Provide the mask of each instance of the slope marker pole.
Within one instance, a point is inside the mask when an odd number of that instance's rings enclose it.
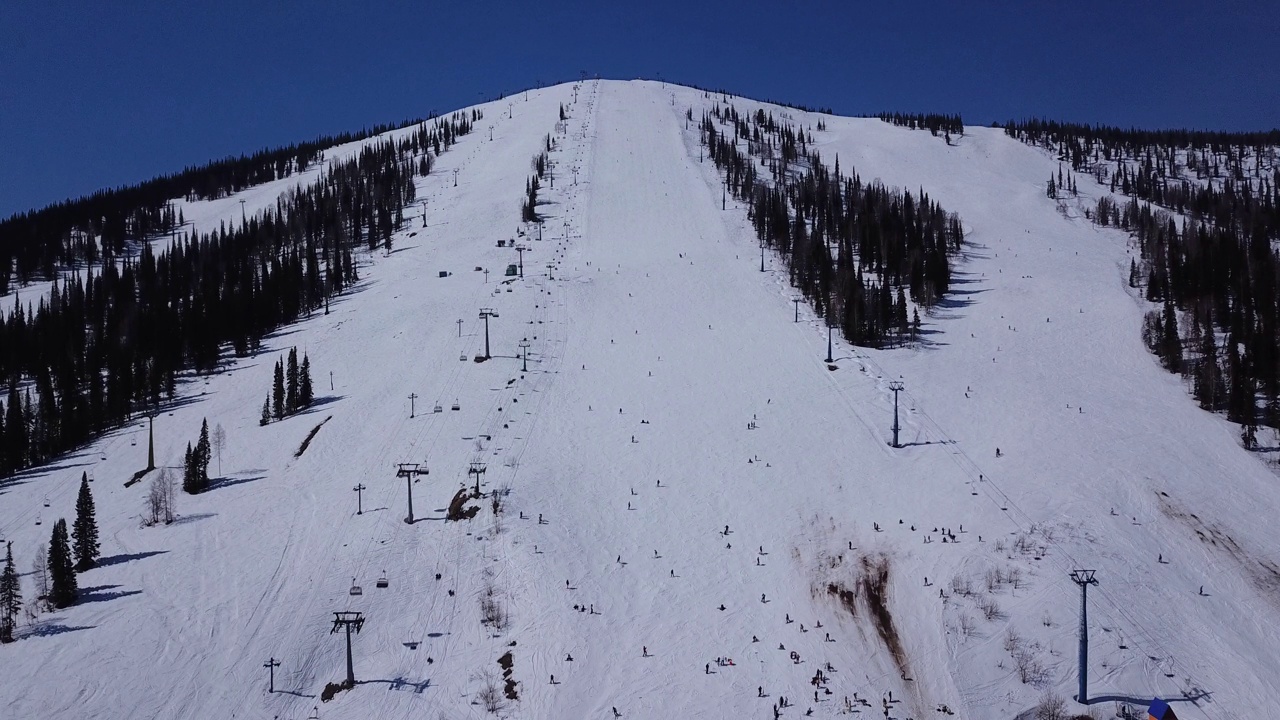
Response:
[[[274,669],[280,665],[280,662],[276,660],[272,657],[263,665],[269,669],[269,693],[274,693]]]

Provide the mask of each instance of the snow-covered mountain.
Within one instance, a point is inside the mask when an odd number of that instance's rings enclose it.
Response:
[[[951,142],[876,120],[832,117],[732,97],[738,111],[763,110],[811,131],[821,156],[891,186],[922,190],[963,219],[967,238],[948,297],[923,317],[923,342],[885,351],[837,345],[828,365],[826,324],[799,303],[777,258],[761,273],[758,242],[743,206],[723,199],[720,175],[701,155],[696,118],[726,100],[719,94],[653,82],[589,81],[537,90],[480,106],[485,118],[418,181],[418,199],[390,253],[364,256],[361,284],[322,313],[274,334],[261,353],[180,385],[181,400],[154,421],[157,465],[179,467],[204,418],[228,435],[211,492],[177,496],[177,523],[142,527],[148,481],[123,485],[147,461],[146,421],[115,431],[81,451],[0,484],[0,532],[24,572],[57,517],[71,517],[82,471],[92,478],[105,562],[80,576],[82,602],[24,625],[21,642],[0,646],[0,718],[485,718],[742,718],[796,716],[1015,718],[1054,694],[1095,717],[1114,717],[1118,701],[1166,698],[1181,718],[1236,718],[1262,711],[1280,691],[1280,546],[1272,525],[1280,481],[1261,455],[1240,448],[1237,426],[1203,410],[1143,346],[1139,330],[1148,305],[1128,288],[1130,238],[1061,209],[1043,190],[1058,161],[993,129],[972,127]],[[261,427],[258,421],[276,361],[293,346],[310,358],[318,401],[311,410]],[[178,203],[194,226],[208,228],[266,207],[310,175],[254,188],[219,201]],[[1088,598],[1090,710],[1074,704],[1080,592],[1070,572],[1097,570]],[[551,135],[554,184],[541,190],[542,234],[519,221],[531,161]],[[346,676],[345,640],[332,623],[336,611],[362,611],[366,622],[352,640],[357,686],[321,703],[321,690]],[[445,510],[458,489],[480,483],[475,519],[446,523]],[[902,448],[891,447],[895,380],[905,387],[898,397]],[[1081,205],[1106,190],[1081,176]],[[398,477],[398,463],[417,463],[430,473]],[[331,164],[359,149],[356,142],[326,155]],[[416,522],[406,523],[406,485],[412,492]],[[272,694],[264,663],[278,659]]]

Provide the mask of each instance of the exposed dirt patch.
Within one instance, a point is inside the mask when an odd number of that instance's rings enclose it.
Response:
[[[511,651],[509,651],[496,660],[503,670],[504,686],[504,693],[507,698],[513,700],[518,700],[517,682],[512,678],[513,658]]]
[[[1222,551],[1236,561],[1258,590],[1267,595],[1272,602],[1280,606],[1280,566],[1276,562],[1264,557],[1259,557],[1243,548],[1232,536],[1215,524],[1202,520],[1198,515],[1182,509],[1162,490],[1158,495],[1157,499],[1161,512],[1166,516],[1181,522],[1194,532],[1201,542]]]
[[[889,608],[888,585],[890,566],[888,558],[884,556],[874,559],[864,556],[862,560],[862,575],[861,579],[862,595],[880,638],[892,655],[897,666],[904,677],[909,676],[907,658]]]
[[[830,582],[827,586],[827,590],[828,594],[838,599],[842,605],[849,613],[853,617],[857,618],[857,595],[854,590],[850,590],[839,583],[835,582]]]
[[[843,608],[855,619],[860,619],[864,614],[860,609],[860,605],[875,627],[876,633],[893,658],[895,664],[903,677],[909,677],[909,663],[892,615],[888,590],[891,567],[889,559],[883,556],[873,558],[865,555],[859,558],[859,573],[851,588],[840,581],[829,581],[825,587],[827,594],[838,601]]]

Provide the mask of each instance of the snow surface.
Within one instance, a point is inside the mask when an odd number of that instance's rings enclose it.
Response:
[[[136,422],[65,458],[0,485],[0,531],[25,573],[56,518],[72,516],[80,473],[92,475],[105,562],[80,576],[83,602],[25,625],[21,642],[1,647],[0,717],[486,718],[479,696],[486,684],[502,685],[498,658],[510,650],[520,700],[503,702],[502,717],[534,718],[675,717],[767,718],[782,695],[792,701],[782,716],[836,717],[857,692],[859,715],[879,717],[890,690],[892,718],[939,717],[942,703],[963,718],[1015,718],[1050,693],[1073,696],[1079,592],[1068,571],[1095,568],[1100,585],[1089,590],[1090,694],[1110,718],[1115,699],[1166,696],[1182,718],[1235,718],[1264,709],[1280,688],[1280,552],[1267,512],[1280,505],[1280,482],[1261,457],[1239,448],[1237,427],[1197,408],[1178,378],[1161,371],[1138,337],[1145,303],[1127,292],[1128,238],[1063,215],[1042,189],[1057,160],[991,129],[971,128],[955,143],[874,120],[826,117],[731,97],[740,112],[760,107],[812,128],[823,158],[870,179],[925,192],[964,219],[969,241],[952,294],[926,318],[924,344],[879,352],[838,344],[829,370],[822,321],[794,305],[780,262],[760,273],[758,243],[739,204],[721,211],[719,179],[684,118],[724,101],[719,95],[652,82],[592,82],[550,87],[482,106],[486,116],[419,183],[428,225],[413,211],[390,256],[366,256],[360,286],[322,313],[272,335],[262,353],[181,385],[181,401],[156,420],[157,463],[176,467],[204,417],[229,435],[214,490],[178,499],[178,523],[141,528],[147,483],[121,486],[146,460],[146,425]],[[318,400],[314,409],[261,428],[257,422],[276,359],[294,345],[310,355]],[[517,253],[495,242],[516,237],[524,182],[548,132],[556,138],[554,190],[544,185],[544,235],[523,238],[525,278],[502,277]],[[184,210],[188,220],[213,224],[265,206],[302,177]],[[321,704],[318,693],[345,675],[344,639],[330,634],[333,611],[361,610],[368,622],[353,640],[357,687]],[[483,462],[482,490],[504,494],[498,519],[487,495],[475,520],[446,524],[443,509]],[[867,599],[866,568],[887,567],[887,632]],[[1010,629],[1045,674],[1038,684],[1023,684],[1006,647]],[[431,469],[412,484],[417,523],[407,524],[401,461]],[[890,448],[895,379],[903,380],[901,449]],[[491,596],[510,618],[504,629],[481,623],[481,600]],[[485,350],[480,308],[492,308],[490,362],[471,361]],[[830,662],[828,694],[815,703],[810,678]],[[831,584],[857,592],[851,609],[827,590]],[[558,104],[571,105],[566,134],[556,132]],[[262,663],[281,660],[271,695]],[[302,440],[326,417],[305,454],[294,457]],[[530,342],[527,373],[518,357],[521,339]],[[1019,583],[985,583],[990,570]],[[1085,197],[1103,189],[1078,176]],[[354,485],[368,486],[357,516]]]

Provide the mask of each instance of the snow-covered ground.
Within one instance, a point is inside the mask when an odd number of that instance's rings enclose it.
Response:
[[[823,117],[732,98],[739,111],[763,107],[810,127],[824,159],[891,185],[922,189],[965,220],[969,243],[952,295],[926,319],[924,345],[876,352],[839,345],[829,371],[824,326],[802,307],[798,324],[780,263],[764,273],[743,207],[720,208],[719,180],[685,123],[720,97],[655,82],[598,83],[562,85],[483,105],[485,116],[420,182],[428,227],[413,213],[389,257],[368,257],[359,287],[321,314],[273,335],[262,354],[181,386],[184,402],[156,420],[157,462],[176,466],[204,417],[228,432],[216,488],[201,496],[178,495],[178,524],[140,528],[146,485],[121,486],[146,460],[146,427],[138,422],[69,457],[0,485],[0,530],[24,572],[57,517],[71,517],[81,471],[93,476],[105,565],[81,575],[82,604],[40,617],[21,642],[1,647],[0,717],[483,718],[485,685],[503,687],[499,657],[510,651],[519,700],[502,702],[501,716],[539,718],[767,717],[785,695],[784,717],[841,715],[846,695],[863,716],[879,716],[890,691],[892,718],[940,717],[943,704],[965,719],[1014,718],[1049,693],[1073,695],[1079,593],[1068,571],[1094,568],[1101,584],[1089,590],[1091,696],[1107,698],[1167,697],[1182,718],[1235,718],[1263,709],[1280,688],[1280,547],[1269,527],[1280,484],[1260,458],[1239,448],[1236,427],[1202,410],[1140,344],[1143,303],[1127,292],[1128,242],[1123,234],[1064,217],[1042,189],[1057,161],[992,129],[972,128],[956,144],[875,120]],[[294,345],[310,355],[318,403],[304,414],[258,427],[275,360]],[[543,238],[523,237],[525,278],[503,277],[517,252],[496,242],[517,237],[525,181],[546,133],[556,137],[555,188],[543,188]],[[368,621],[353,641],[357,687],[321,704],[320,690],[345,676],[344,638],[330,633],[334,611],[361,610]],[[210,224],[268,204],[297,178],[200,207],[184,206],[187,219]],[[487,495],[475,520],[446,524],[443,509],[480,466],[483,491],[502,495],[498,518]],[[429,467],[413,484],[416,523],[407,524],[401,461]],[[889,448],[896,380],[902,380],[902,449]],[[491,361],[473,362],[486,343],[480,308],[490,308]],[[508,616],[504,628],[482,623],[482,601]],[[556,133],[558,104],[570,105],[566,134]],[[1022,683],[1012,654],[1022,658],[1037,683]],[[271,695],[263,662],[281,660]],[[813,696],[818,669],[833,694]],[[355,484],[364,484],[364,514],[356,514]],[[328,417],[301,458],[298,445]],[[1110,718],[1113,698],[1094,706]]]

